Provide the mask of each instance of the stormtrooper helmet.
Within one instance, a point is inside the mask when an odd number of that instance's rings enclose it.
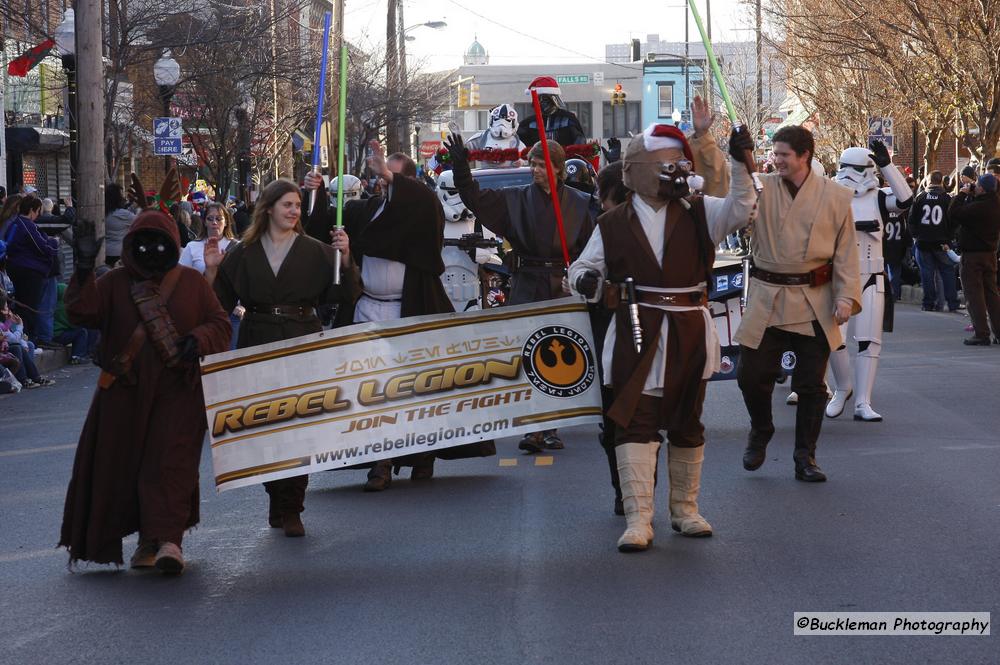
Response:
[[[490,110],[489,133],[494,139],[508,139],[516,133],[518,125],[517,112],[513,106],[505,103]]]
[[[871,152],[867,149],[859,147],[852,147],[845,150],[840,157],[838,170],[835,179],[837,183],[845,186],[854,191],[856,196],[860,196],[871,190],[877,189],[879,185],[876,173],[875,164],[871,157]]]
[[[360,199],[362,191],[362,184],[360,179],[352,175],[348,174],[343,176],[344,181],[343,188],[345,202]],[[338,177],[333,177],[329,183],[329,191],[331,196],[335,198],[338,187]]]
[[[449,170],[441,173],[437,182],[437,194],[442,204],[445,218],[447,222],[458,222],[471,217],[471,214],[464,204],[454,183],[454,175],[453,171]]]

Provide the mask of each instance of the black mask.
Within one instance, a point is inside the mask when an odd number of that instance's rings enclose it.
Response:
[[[658,194],[657,198],[662,200],[679,199],[686,197],[691,193],[688,182],[688,178],[690,174],[687,170],[682,169],[673,164],[667,164],[660,172],[657,192]]]
[[[164,274],[177,264],[178,253],[173,241],[159,231],[145,229],[135,233],[131,243],[133,258],[138,266],[145,272],[152,274]]]

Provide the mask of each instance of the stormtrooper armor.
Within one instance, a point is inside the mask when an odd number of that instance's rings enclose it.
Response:
[[[854,394],[854,420],[870,422],[882,421],[882,416],[872,409],[871,400],[881,348],[886,285],[882,247],[883,230],[891,212],[900,212],[909,207],[912,194],[903,176],[891,162],[878,168],[889,186],[890,193],[880,190],[872,150],[853,146],[842,153],[836,177],[836,182],[853,190],[852,210],[856,228],[862,296],[862,311],[841,327],[846,345],[831,353],[829,364],[834,394],[826,409],[826,415],[832,418],[841,415],[849,398]],[[846,344],[850,339],[858,344],[852,379],[850,356]]]
[[[490,115],[488,129],[478,133],[466,142],[466,146],[470,151],[491,149],[498,150],[516,149],[521,152],[525,146],[517,136],[518,122],[517,113],[513,105],[504,103],[490,110]],[[516,166],[520,163],[520,159],[516,161],[482,163],[484,168],[504,168]]]
[[[349,174],[342,176],[344,179],[343,192],[345,202],[357,200],[361,199],[362,187],[361,180],[355,176]],[[339,176],[331,179],[329,183],[328,189],[331,200],[335,200],[337,193]]]
[[[479,265],[489,263],[501,264],[496,251],[479,247],[447,246],[448,240],[457,241],[465,235],[477,232],[475,218],[462,201],[454,182],[453,171],[445,171],[440,175],[437,185],[437,193],[443,209],[445,219],[444,236],[446,244],[441,253],[445,268],[441,278],[446,292],[453,305],[456,312],[461,312],[481,309],[481,289],[479,273]],[[484,237],[490,239],[495,238],[494,234],[486,229],[479,229]]]

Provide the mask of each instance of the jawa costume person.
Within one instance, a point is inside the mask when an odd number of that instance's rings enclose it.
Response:
[[[617,545],[622,552],[646,550],[652,541],[654,474],[662,429],[667,429],[671,527],[686,536],[710,536],[713,529],[698,512],[697,501],[703,457],[704,433],[701,414],[707,379],[719,369],[720,352],[716,329],[707,305],[707,292],[718,241],[747,223],[755,201],[751,181],[745,169],[732,168],[730,192],[725,199],[692,195],[688,184],[694,157],[683,133],[674,126],[652,125],[628,145],[624,161],[624,183],[632,191],[625,202],[599,217],[598,227],[578,260],[570,267],[568,280],[573,290],[595,302],[604,291],[614,298],[615,317],[606,337],[603,356],[604,378],[612,382],[615,398],[608,415],[616,422],[616,454],[627,526]],[[633,322],[622,291],[628,277],[634,281],[638,320]],[[730,137],[730,154],[741,155],[750,139],[744,131]],[[641,340],[634,337],[633,324],[640,326]]]
[[[546,75],[533,80],[526,92],[530,95],[532,89],[537,91],[545,126],[546,138],[555,141],[564,147],[586,143],[586,137],[577,116],[566,108],[560,97],[561,92],[555,79]],[[525,146],[533,146],[540,140],[537,124],[537,118],[533,114],[521,122],[516,133]]]
[[[135,219],[123,242],[122,266],[95,280],[93,272],[98,246],[92,225],[81,222],[77,228],[76,272],[65,294],[66,312],[73,325],[101,330],[99,383],[79,441],[66,500],[60,543],[69,549],[71,561],[84,560],[99,563],[123,563],[121,539],[138,530],[140,544],[131,559],[132,568],[154,567],[166,573],[180,573],[184,566],[181,548],[183,532],[199,522],[198,470],[207,423],[197,358],[228,349],[231,332],[229,317],[197,270],[177,265],[180,251],[177,227],[173,219],[158,211],[145,211]]]
[[[440,202],[434,192],[416,179],[416,166],[410,158],[399,152],[384,158],[379,142],[373,140],[369,168],[385,182],[386,197],[376,197],[346,205],[344,226],[350,238],[354,261],[360,265],[363,290],[354,307],[342,306],[335,321],[344,324],[372,321],[392,321],[405,317],[447,313],[455,311],[440,279],[445,268],[442,258],[444,215]],[[436,453],[418,454],[375,462],[364,487],[365,491],[382,491],[390,486],[393,467],[413,466],[411,479],[426,480],[433,476],[435,458],[454,459],[495,455],[494,441],[484,441],[442,450]],[[308,221],[308,232],[315,237],[332,227],[336,212],[334,207],[326,207],[325,199],[320,191],[316,208]],[[305,185],[307,189],[319,186],[323,180],[314,172],[306,177]]]

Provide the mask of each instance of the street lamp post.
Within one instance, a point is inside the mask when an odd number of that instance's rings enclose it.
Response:
[[[78,156],[76,64],[75,14],[73,8],[68,8],[65,13],[62,21],[55,31],[56,48],[61,58],[63,67],[67,80],[67,100],[64,106],[64,111],[67,121],[67,131],[69,135],[70,165],[70,182],[71,196],[75,201],[78,195],[77,188]]]
[[[169,49],[165,49],[159,59],[154,63],[153,70],[154,79],[158,88],[158,94],[162,104],[163,117],[170,117],[170,102],[175,92],[177,84],[180,78],[180,66],[172,57]],[[166,160],[166,175],[169,175],[172,159],[168,154]],[[177,174],[179,197],[183,198],[183,191],[180,183],[179,168]]]
[[[399,47],[400,93],[403,106],[402,111],[403,121],[400,126],[408,129],[410,119],[406,99],[407,72],[406,51],[406,41],[414,38],[407,35],[408,32],[421,27],[426,27],[437,30],[447,26],[446,21],[430,21],[411,26],[400,31]],[[407,154],[412,154],[412,147],[409,130],[403,129],[404,138],[400,149]],[[402,3],[400,3],[399,14],[399,25],[403,26],[402,9]]]

